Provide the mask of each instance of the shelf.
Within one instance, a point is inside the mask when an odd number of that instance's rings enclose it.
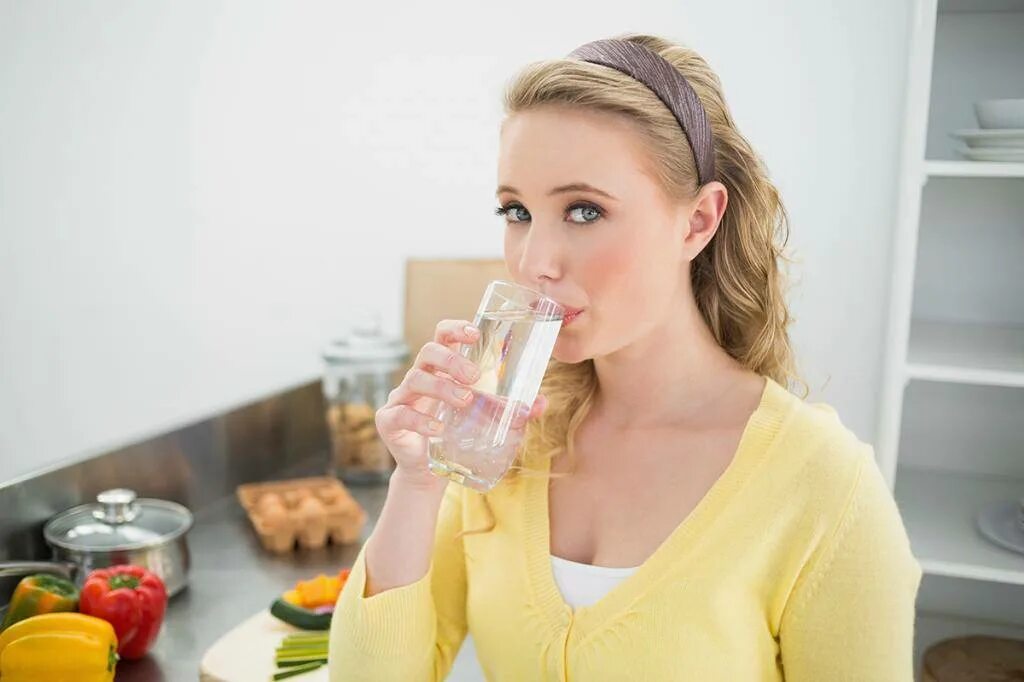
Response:
[[[1019,499],[1024,493],[1024,480],[1019,479],[904,467],[900,467],[896,477],[895,496],[915,554],[927,574],[1020,585],[1024,585],[1024,555],[1001,548],[986,540],[977,529],[975,518],[977,511],[987,503],[1005,499]]]
[[[991,326],[917,320],[913,320],[911,327],[906,372],[911,379],[1012,387],[1024,387],[1024,328]]]
[[[1024,0],[938,0],[938,12],[943,14],[954,13],[999,12],[1024,12]]]
[[[924,165],[926,177],[998,178],[1024,178],[1024,163],[1016,162],[988,162],[949,160],[927,160]]]

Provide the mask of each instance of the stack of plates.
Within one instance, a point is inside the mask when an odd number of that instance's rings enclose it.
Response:
[[[976,520],[978,528],[987,539],[1004,548],[1024,554],[1024,499],[1019,500],[1003,500],[992,503],[979,510]]]
[[[1011,161],[1024,162],[1024,128],[1020,129],[962,130],[954,132],[952,136],[965,142],[967,146],[958,148],[957,152],[969,159],[979,161]]]
[[[975,103],[975,110],[981,129],[964,129],[953,132],[952,136],[964,142],[967,146],[958,148],[957,152],[969,159],[977,161],[1024,162],[1024,98],[1011,100],[988,100]]]

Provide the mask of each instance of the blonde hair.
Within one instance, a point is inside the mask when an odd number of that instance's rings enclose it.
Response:
[[[662,38],[644,34],[624,34],[617,38],[638,43],[660,55],[682,73],[701,100],[713,132],[715,176],[728,190],[728,203],[715,236],[691,263],[691,282],[697,307],[720,346],[744,367],[790,388],[798,384],[806,397],[807,387],[797,372],[787,329],[792,320],[785,301],[786,278],[779,264],[789,260],[784,251],[789,235],[788,217],[777,189],[770,180],[762,160],[738,130],[725,101],[719,78],[696,51]],[[684,200],[694,197],[699,187],[694,156],[678,121],[656,95],[642,83],[619,71],[573,59],[554,59],[531,63],[512,80],[505,90],[504,108],[507,115],[546,105],[560,105],[616,113],[633,121],[649,153],[655,177],[669,197]],[[570,364],[550,361],[540,391],[550,402],[543,416],[529,425],[519,459],[527,452],[552,459],[563,453],[574,462],[574,435],[590,410],[598,384],[593,360]],[[506,477],[541,475],[516,461]],[[483,529],[465,530],[462,534],[486,532],[495,527],[493,522]],[[548,477],[560,477],[568,474],[549,472]]]

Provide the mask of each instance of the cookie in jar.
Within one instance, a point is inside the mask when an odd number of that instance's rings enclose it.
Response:
[[[395,462],[378,434],[375,423],[376,411],[386,403],[388,395],[398,383],[409,357],[408,348],[402,340],[384,335],[376,318],[366,318],[355,324],[348,335],[329,344],[323,353],[324,365],[323,388],[326,411],[326,419],[330,441],[332,473],[350,484],[385,482],[393,471]]]

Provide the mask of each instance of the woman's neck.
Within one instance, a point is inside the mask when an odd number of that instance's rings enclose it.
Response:
[[[610,354],[594,358],[598,384],[593,413],[608,424],[636,427],[684,426],[705,421],[707,415],[727,395],[754,376],[721,348],[694,304],[670,316],[648,334],[629,345]]]

